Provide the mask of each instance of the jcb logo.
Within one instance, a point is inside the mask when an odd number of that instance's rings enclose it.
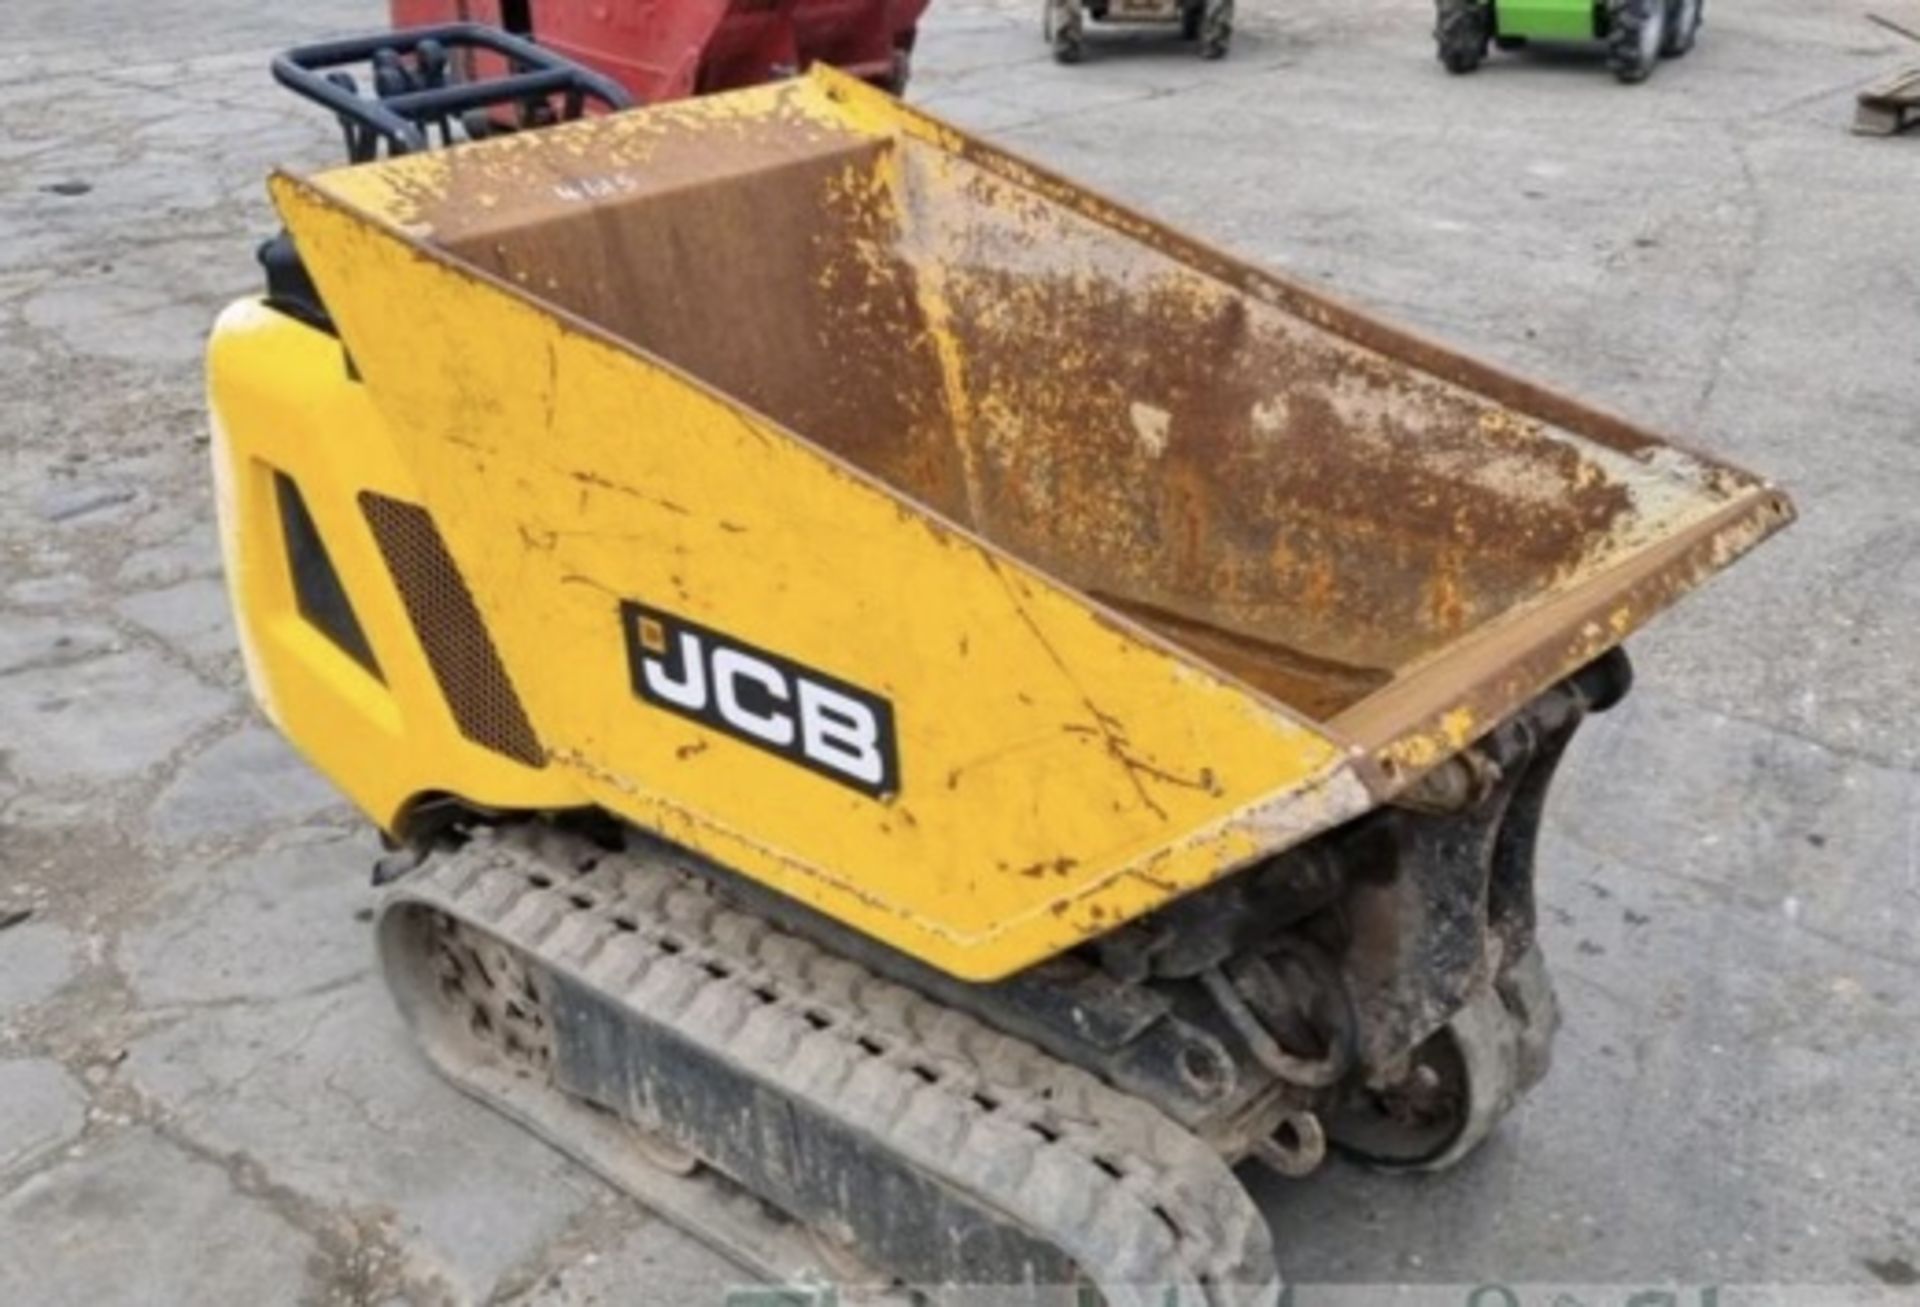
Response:
[[[629,600],[621,604],[633,690],[642,700],[722,731],[876,797],[893,793],[900,787],[892,708],[886,699],[723,634]]]

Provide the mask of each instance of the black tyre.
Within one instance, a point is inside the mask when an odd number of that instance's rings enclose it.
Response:
[[[1043,16],[1043,34],[1051,49],[1055,61],[1065,66],[1080,63],[1084,53],[1080,6],[1068,0],[1067,4],[1059,0],[1046,0]]]
[[[1204,17],[1204,5],[1197,3],[1191,3],[1184,6],[1181,11],[1181,38],[1186,41],[1197,41],[1201,36]]]
[[[1217,60],[1226,56],[1231,40],[1234,8],[1232,0],[1203,0],[1201,7],[1201,21],[1199,35],[1201,57],[1208,60]]]
[[[1450,73],[1464,74],[1476,70],[1487,56],[1492,37],[1490,7],[1481,0],[1437,0],[1437,20],[1435,32],[1438,58]]]
[[[1668,10],[1671,0],[1607,0],[1609,65],[1618,80],[1630,84],[1642,82],[1652,73],[1660,58],[1666,39]]]
[[[1693,48],[1703,20],[1704,0],[1668,0],[1667,27],[1660,53],[1667,58],[1681,58]]]

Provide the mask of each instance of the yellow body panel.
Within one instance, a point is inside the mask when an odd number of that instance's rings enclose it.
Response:
[[[386,830],[398,826],[410,802],[440,791],[486,806],[538,808],[578,802],[564,778],[510,762],[459,737],[354,498],[362,489],[412,499],[412,484],[364,387],[349,379],[338,342],[252,300],[236,303],[221,318],[209,346],[208,367],[217,498],[226,571],[250,683],[263,711],[297,748]],[[335,565],[348,582],[356,611],[382,674],[376,678],[312,628],[297,612],[272,484],[275,470],[288,474],[299,487]]]
[[[384,826],[431,792],[507,809],[601,805],[954,975],[984,981],[1021,969],[1368,809],[1786,520],[1784,502],[1744,476],[1658,445],[1651,437],[1303,297],[834,76],[805,80],[301,179],[276,177],[273,194],[339,331],[340,341],[251,303],[222,319],[210,361],[232,582],[258,695],[281,727]],[[622,612],[637,602],[886,700],[897,732],[898,777],[868,793],[638,695]],[[364,490],[424,507],[443,537],[542,750],[544,766],[518,765],[460,735],[355,502]],[[384,683],[305,628],[292,608],[268,490],[274,468],[298,482],[379,659]],[[1434,523],[1352,513],[1353,539],[1338,536],[1345,480],[1377,498],[1398,441],[1465,428],[1505,460]],[[1374,425],[1320,490],[1286,484],[1287,468],[1345,450],[1318,433],[1338,406]],[[1471,539],[1487,520],[1543,541],[1489,560],[1420,532]],[[1416,515],[1474,464],[1440,447],[1405,502]],[[1218,343],[1228,425],[1184,332]],[[1286,358],[1313,361],[1312,380],[1283,375],[1273,401],[1249,388]],[[931,204],[975,206],[991,219],[971,228],[922,222]],[[738,268],[691,247],[739,232]],[[1140,322],[1181,348],[1139,353]],[[1667,549],[1657,568],[1635,562],[1644,540]],[[1053,325],[1063,304],[1098,328]],[[1043,352],[1003,346],[1023,326]]]

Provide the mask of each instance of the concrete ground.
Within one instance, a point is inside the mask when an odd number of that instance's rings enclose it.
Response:
[[[1920,54],[1842,5],[1770,0],[1714,5],[1697,54],[1630,91],[1583,58],[1505,57],[1469,81],[1447,78],[1432,61],[1422,0],[1245,0],[1233,57],[1210,66],[1159,40],[1101,40],[1083,68],[1055,68],[1039,45],[1037,0],[939,0],[922,39],[913,99],[1205,236],[1770,474],[1797,494],[1804,522],[1637,641],[1641,689],[1579,741],[1545,831],[1543,898],[1567,1016],[1556,1073],[1481,1156],[1446,1178],[1404,1182],[1337,1165],[1308,1185],[1262,1185],[1292,1275],[1310,1284],[1544,1282],[1628,1287],[1659,1283],[1831,1285],[1920,1302],[1920,772],[1920,262],[1920,143],[1848,136],[1851,89]],[[249,711],[216,572],[198,351],[216,309],[258,284],[250,249],[271,227],[260,184],[269,166],[329,163],[338,147],[331,124],[269,85],[264,58],[277,45],[378,22],[377,0],[6,1],[0,16],[0,927],[0,1303],[719,1302],[731,1272],[700,1247],[432,1078],[409,1050],[368,966],[369,834]],[[1880,6],[1920,27],[1915,0]]]

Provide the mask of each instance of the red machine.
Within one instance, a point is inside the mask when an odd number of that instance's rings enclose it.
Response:
[[[905,88],[918,21],[929,0],[391,0],[392,21],[397,28],[470,19],[522,35],[621,82],[642,103],[652,103],[765,82],[792,75],[813,62],[825,62],[899,95]]]

